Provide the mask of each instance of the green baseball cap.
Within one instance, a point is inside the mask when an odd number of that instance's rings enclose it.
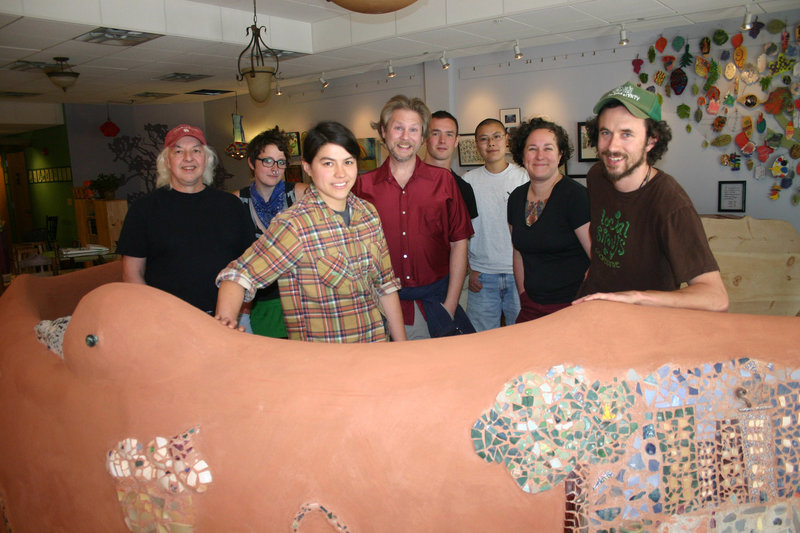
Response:
[[[605,93],[594,107],[593,112],[597,115],[606,103],[615,100],[623,104],[631,114],[639,118],[644,119],[650,118],[657,121],[661,121],[661,107],[656,94],[652,92],[645,90],[628,82],[619,87]]]

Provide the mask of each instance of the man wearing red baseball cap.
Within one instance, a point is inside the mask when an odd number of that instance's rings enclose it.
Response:
[[[135,202],[128,211],[117,247],[117,253],[122,255],[123,281],[146,284],[170,293],[213,315],[217,299],[216,276],[230,261],[238,257],[252,242],[253,229],[247,211],[235,196],[211,187],[218,158],[213,149],[208,146],[202,130],[194,126],[182,124],[167,132],[164,143],[164,148],[157,158],[157,189]]]
[[[591,260],[588,272],[575,303],[591,300],[605,300],[642,305],[676,307],[716,311],[727,311],[728,297],[716,260],[710,250],[702,224],[689,197],[674,178],[654,166],[665,152],[672,135],[669,125],[661,119],[661,108],[657,95],[630,83],[626,83],[604,94],[593,109],[596,116],[586,124],[590,142],[595,147],[600,160],[587,173],[590,213]]]

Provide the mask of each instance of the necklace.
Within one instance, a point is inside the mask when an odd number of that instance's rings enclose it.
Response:
[[[541,200],[536,200],[535,198],[532,200],[526,200],[525,209],[525,222],[528,227],[532,226],[540,218],[555,184],[562,178],[560,174],[550,187],[550,190],[547,197]],[[531,196],[533,196],[533,188],[530,189]]]
[[[652,171],[652,167],[648,166],[648,171],[644,179],[640,185],[638,189],[642,189],[648,182],[651,176]]]

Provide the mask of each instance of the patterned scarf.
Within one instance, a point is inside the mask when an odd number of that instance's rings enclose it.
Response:
[[[254,182],[250,187],[251,200],[254,208],[259,219],[265,228],[268,227],[272,219],[284,208],[285,186],[285,182],[282,180],[277,183],[272,192],[269,201],[265,201],[256,188]]]

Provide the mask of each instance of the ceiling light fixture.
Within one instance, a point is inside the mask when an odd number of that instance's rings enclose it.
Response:
[[[328,87],[329,86],[329,82],[325,79],[324,75],[324,71],[319,78],[319,81],[321,85],[321,88],[324,89]]]
[[[279,60],[278,55],[275,51],[265,44],[260,35],[262,28],[266,33],[266,27],[257,25],[256,6],[256,0],[253,0],[253,23],[246,31],[246,35],[251,35],[251,41],[244,50],[240,53],[237,64],[237,82],[246,79],[250,96],[256,102],[267,102],[271,96],[271,79],[279,73]],[[244,68],[241,62],[245,59]],[[270,65],[274,60],[274,66]]]
[[[405,7],[417,1],[415,0],[382,0],[378,1],[374,0],[327,0],[339,6],[352,11],[368,14],[379,14],[393,12]]]
[[[627,37],[627,33],[624,27],[624,25],[622,25],[620,31],[619,38],[620,36],[619,45],[624,46],[628,45],[630,42],[628,38]]]
[[[442,69],[445,70],[449,69],[450,65],[445,56],[445,52],[443,51],[439,60],[441,64]]]
[[[389,59],[387,70],[387,78],[393,78],[397,75],[392,65],[391,59],[390,61]]]
[[[283,94],[281,89],[279,81],[276,78],[276,85],[275,94],[276,96],[280,96]]]
[[[525,56],[524,55],[521,51],[518,42],[516,40],[513,48],[514,54],[514,59],[517,60],[521,59]]]
[[[742,30],[747,31],[751,29],[752,29],[753,23],[753,14],[749,12],[750,11],[746,9],[746,10],[743,21],[741,27]]]
[[[70,65],[66,64],[68,57],[55,57],[53,58],[58,64],[58,70],[52,70],[46,73],[51,82],[65,92],[75,84],[80,74],[72,71]]]

